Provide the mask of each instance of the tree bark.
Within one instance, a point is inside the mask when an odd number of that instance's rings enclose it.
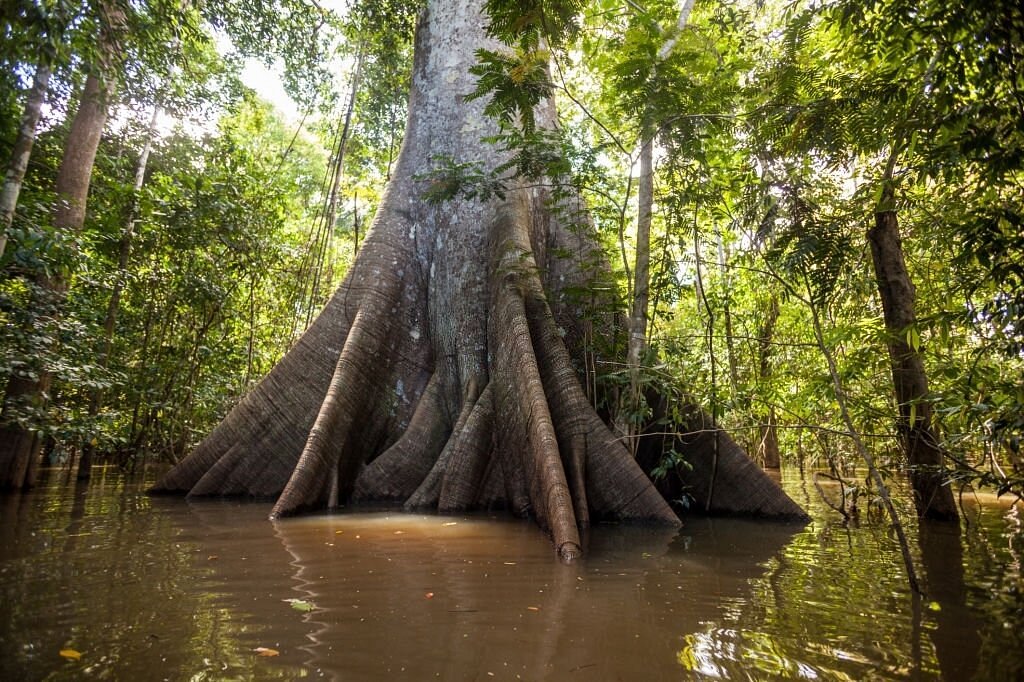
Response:
[[[11,227],[22,184],[34,143],[43,105],[46,99],[51,72],[50,64],[45,56],[41,56],[35,72],[32,86],[28,93],[22,118],[12,149],[11,156],[5,175],[3,187],[0,193],[0,260],[4,256],[7,240],[7,230]]]
[[[394,172],[364,243],[343,284],[295,346],[199,446],[160,481],[153,491],[211,495],[277,496],[272,516],[372,500],[447,511],[501,507],[534,519],[550,533],[558,555],[568,560],[581,554],[580,529],[596,519],[644,520],[676,525],[679,520],[637,463],[593,409],[580,380],[589,329],[610,331],[612,318],[570,294],[587,286],[594,274],[585,266],[603,259],[591,228],[572,200],[552,211],[550,193],[539,187],[512,187],[505,200],[458,197],[437,205],[422,199],[437,155],[494,169],[508,158],[481,139],[495,132],[495,124],[483,114],[484,102],[463,100],[476,86],[469,70],[477,48],[501,49],[485,34],[482,2],[430,1],[418,26],[407,130]],[[554,125],[553,101],[539,106],[536,120]]]
[[[915,290],[906,267],[899,231],[896,211],[890,209],[876,211],[874,226],[867,232],[888,338],[888,344],[895,397],[898,409],[897,425],[909,466],[909,475],[918,516],[938,520],[957,521],[958,512],[950,487],[944,483],[943,454],[932,425],[932,408],[928,400],[929,388],[916,329]],[[892,205],[891,190],[886,190],[881,208]]]
[[[93,165],[113,92],[113,73],[121,55],[120,36],[124,29],[124,16],[120,8],[112,4],[103,4],[100,8],[101,22],[99,63],[88,75],[65,145],[54,188],[57,197],[52,217],[55,230],[67,234],[80,231],[84,223],[86,204]],[[40,411],[45,406],[53,375],[44,366],[34,375],[12,376],[8,382],[0,415],[0,489],[15,489],[33,485],[35,468],[29,463],[39,452],[38,432],[29,423],[16,419],[16,415]],[[34,276],[35,308],[41,312],[37,325],[55,325],[60,317],[63,297],[67,287],[66,277],[59,272]]]

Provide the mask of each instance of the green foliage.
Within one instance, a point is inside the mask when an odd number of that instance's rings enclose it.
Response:
[[[829,214],[837,204],[834,187],[820,182],[816,188],[798,178],[793,184],[776,185],[778,196],[770,195],[772,203],[767,215],[758,225],[759,233],[767,244],[766,259],[777,265],[786,276],[800,283],[801,293],[807,296],[814,305],[823,306],[835,295],[843,273],[857,254],[854,237],[850,229],[849,216],[844,213]],[[826,192],[824,197],[814,196],[815,190]]]
[[[507,188],[505,183],[497,174],[487,171],[482,162],[471,162],[459,163],[449,156],[438,155],[432,158],[438,165],[428,173],[417,175],[415,179],[429,182],[422,196],[430,203],[438,204],[457,198],[473,200],[487,201],[493,198],[504,199]]]
[[[230,77],[230,70],[191,16],[178,17],[143,41],[144,29],[134,24],[124,85],[144,109],[155,97],[174,114],[188,114],[200,104],[220,122],[207,133],[178,129],[155,140],[142,190],[136,195],[132,186],[140,150],[151,131],[127,113],[104,136],[93,172],[86,227],[78,234],[55,231],[50,220],[55,199],[50,192],[68,122],[57,122],[38,139],[4,256],[0,293],[0,388],[12,377],[37,378],[45,371],[53,378],[47,400],[7,405],[6,418],[41,433],[61,454],[91,442],[100,455],[127,465],[147,456],[177,457],[213,424],[254,379],[266,372],[291,342],[297,308],[323,302],[295,296],[299,265],[307,250],[306,231],[316,207],[327,163],[321,151],[278,121],[269,107],[233,84],[212,100],[204,89],[214,78]],[[133,22],[150,21],[175,7],[156,4],[137,6]],[[114,288],[120,289],[120,300],[109,338],[105,327]],[[39,286],[58,272],[68,283],[67,292]],[[185,59],[186,69],[162,75],[177,58]],[[145,62],[146,51],[161,52],[163,57]],[[128,260],[123,270],[118,263],[127,243]],[[175,33],[182,38],[176,51],[172,45]]]
[[[485,114],[496,119],[506,128],[516,123],[528,134],[535,130],[534,110],[540,102],[550,96],[551,88],[547,72],[549,54],[545,49],[511,53],[481,49],[476,52],[478,63],[469,70],[478,77],[477,88],[466,96],[467,102],[490,95],[490,99],[484,110]]]
[[[228,36],[236,49],[243,55],[261,59],[269,66],[277,58],[283,65],[283,79],[286,89],[297,101],[308,106],[318,98],[319,83],[331,78],[327,68],[327,58],[333,38],[334,17],[319,6],[298,0],[224,0],[214,3],[200,3],[198,7],[205,22]]]
[[[580,28],[580,16],[587,3],[577,0],[531,0],[512,2],[508,0],[486,0],[485,8],[490,20],[488,26],[489,33],[509,45],[518,45],[525,50],[532,52],[543,40],[553,45],[562,45],[570,42],[578,35]]]

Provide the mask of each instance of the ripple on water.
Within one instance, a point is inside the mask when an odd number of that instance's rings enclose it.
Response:
[[[566,567],[556,561],[551,543],[530,523],[485,516],[430,516],[378,511],[266,521],[270,503],[146,498],[137,488],[103,485],[83,491],[55,486],[0,503],[0,679],[76,679],[84,674],[112,679],[289,679],[312,676],[349,680],[500,679],[552,680],[809,679],[964,679],[976,671],[988,678],[1011,679],[1020,666],[1020,595],[1019,529],[1006,507],[995,509],[965,542],[963,558],[950,561],[960,536],[937,534],[915,551],[935,590],[916,612],[910,605],[896,545],[884,526],[842,527],[829,513],[811,508],[815,521],[805,528],[745,521],[689,519],[679,532],[600,526],[585,540],[586,558]],[[58,652],[67,646],[83,653],[78,663],[61,660]],[[276,650],[276,657],[257,656],[256,647]]]

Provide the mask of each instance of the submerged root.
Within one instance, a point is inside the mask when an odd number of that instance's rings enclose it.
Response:
[[[521,468],[527,473],[529,497],[533,512],[539,523],[550,531],[559,555],[580,551],[580,542],[571,495],[562,464],[555,431],[533,349],[521,293],[517,291],[513,282],[506,282],[497,293],[491,336],[492,347],[497,350],[493,370],[498,381],[496,400],[499,414],[510,415],[504,427],[499,429],[499,449],[518,449]]]
[[[415,491],[408,499],[404,505],[406,509],[433,509],[438,507],[442,487],[450,461],[460,437],[478,400],[480,391],[476,381],[471,380],[464,392],[462,407],[461,411],[450,436],[434,464]]]
[[[441,375],[435,371],[417,405],[409,426],[395,443],[364,467],[355,481],[352,496],[352,502],[405,502],[416,490],[430,471],[449,436],[451,426],[444,405]]]
[[[494,414],[492,385],[488,383],[476,401],[464,425],[455,437],[440,492],[437,507],[440,512],[451,512],[465,510],[475,507],[481,496],[481,490],[490,460]]]
[[[392,316],[379,313],[390,308],[398,301],[401,281],[385,282],[381,289],[365,296],[355,316],[326,392],[295,468],[271,513],[271,519],[290,514],[304,508],[324,505],[336,508],[342,495],[346,497],[354,482],[356,473],[362,464],[360,452],[349,444],[351,426],[368,413],[367,407],[381,394],[380,376],[389,376],[388,366],[382,366],[381,358],[386,356],[381,350],[390,331]]]

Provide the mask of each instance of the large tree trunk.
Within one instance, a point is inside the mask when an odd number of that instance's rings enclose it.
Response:
[[[897,216],[895,210],[881,210],[875,213],[875,224],[868,234],[879,293],[883,308],[898,416],[897,425],[906,453],[916,509],[920,516],[940,520],[954,521],[958,519],[957,508],[950,487],[944,484],[943,454],[932,425],[932,410],[928,398],[929,389],[922,357],[917,344],[908,343],[908,338],[916,333],[915,290],[906,267],[899,233]],[[892,201],[891,191],[882,199],[889,205]]]
[[[52,220],[57,233],[71,234],[80,231],[84,223],[87,199],[92,170],[113,90],[113,74],[120,57],[120,35],[124,31],[125,19],[121,8],[111,3],[101,4],[100,60],[87,77],[76,113],[69,132],[54,186],[56,201]],[[11,376],[7,384],[0,419],[0,490],[21,488],[34,484],[35,468],[29,464],[38,456],[40,444],[37,431],[15,416],[39,411],[45,406],[53,375],[44,366],[34,375]],[[52,325],[59,319],[68,281],[62,272],[38,274],[34,279],[34,302],[40,326]]]
[[[485,36],[481,2],[431,1],[418,28],[407,131],[396,167],[360,253],[341,287],[294,347],[187,458],[160,480],[155,491],[186,491],[193,495],[234,494],[278,497],[273,517],[352,502],[383,500],[444,511],[500,506],[534,518],[551,533],[558,555],[569,559],[580,553],[579,529],[595,518],[636,519],[677,525],[677,517],[637,463],[593,409],[580,381],[585,337],[605,328],[605,320],[568,293],[588,285],[592,264],[603,259],[576,202],[551,211],[549,194],[540,188],[512,190],[505,201],[458,198],[436,205],[421,198],[431,181],[422,179],[439,155],[492,168],[507,158],[480,139],[494,132],[494,124],[482,114],[483,102],[462,99],[476,87],[469,70],[478,47],[498,48]],[[537,119],[554,124],[553,103],[542,104]],[[801,512],[777,487],[774,494]]]

